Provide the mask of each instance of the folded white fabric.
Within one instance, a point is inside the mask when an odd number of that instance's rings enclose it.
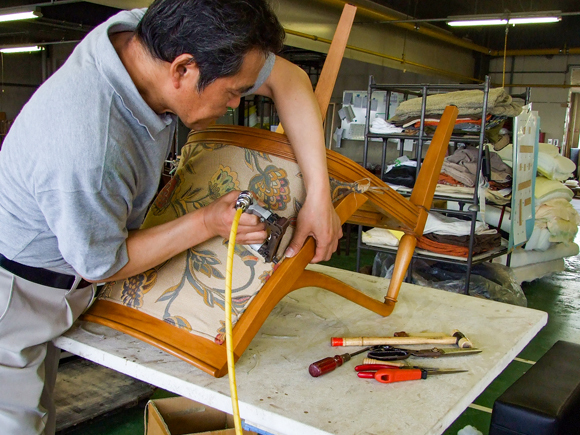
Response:
[[[369,230],[362,233],[362,239],[363,243],[370,245],[377,246],[384,246],[397,247],[399,244],[399,240],[390,230],[381,228],[373,228]]]
[[[399,133],[403,132],[403,128],[398,127],[388,122],[381,118],[377,117],[372,120],[370,128],[371,133],[383,134],[392,133]]]
[[[429,212],[423,233],[424,234],[434,233],[442,235],[451,235],[458,236],[469,235],[471,232],[471,221],[468,221],[448,216],[435,212]],[[486,223],[480,221],[476,221],[475,234],[494,234],[496,230],[490,229]]]

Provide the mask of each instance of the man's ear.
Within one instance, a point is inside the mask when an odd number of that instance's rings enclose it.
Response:
[[[193,82],[196,86],[199,76],[199,70],[192,56],[189,54],[184,53],[175,58],[170,65],[170,74],[173,85],[177,89],[184,85],[187,81],[187,83]]]

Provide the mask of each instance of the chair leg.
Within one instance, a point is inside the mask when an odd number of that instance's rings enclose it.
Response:
[[[290,291],[306,287],[318,287],[330,291],[351,301],[384,317],[390,315],[392,311],[392,307],[377,300],[372,298],[351,286],[337,279],[321,273],[307,270],[304,270],[294,284]]]
[[[408,234],[402,236],[400,241],[394,267],[387,294],[385,297],[385,304],[390,304],[395,305],[399,291],[404,279],[413,255],[417,242],[415,236]]]

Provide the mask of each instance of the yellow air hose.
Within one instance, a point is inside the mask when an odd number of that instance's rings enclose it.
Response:
[[[235,241],[240,217],[244,210],[242,208],[238,208],[232,224],[228,246],[228,253],[226,267],[225,300],[225,324],[226,338],[227,360],[229,381],[236,435],[243,435],[239,410],[236,381],[235,376],[234,355],[232,332],[232,278],[233,262],[235,246]]]

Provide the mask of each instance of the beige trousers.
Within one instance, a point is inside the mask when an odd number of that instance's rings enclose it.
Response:
[[[56,418],[52,394],[56,379],[60,350],[52,345],[51,340],[57,337],[70,328],[74,322],[92,302],[94,295],[94,285],[79,289],[62,290],[33,283],[0,268],[0,432],[4,435],[54,435]]]

